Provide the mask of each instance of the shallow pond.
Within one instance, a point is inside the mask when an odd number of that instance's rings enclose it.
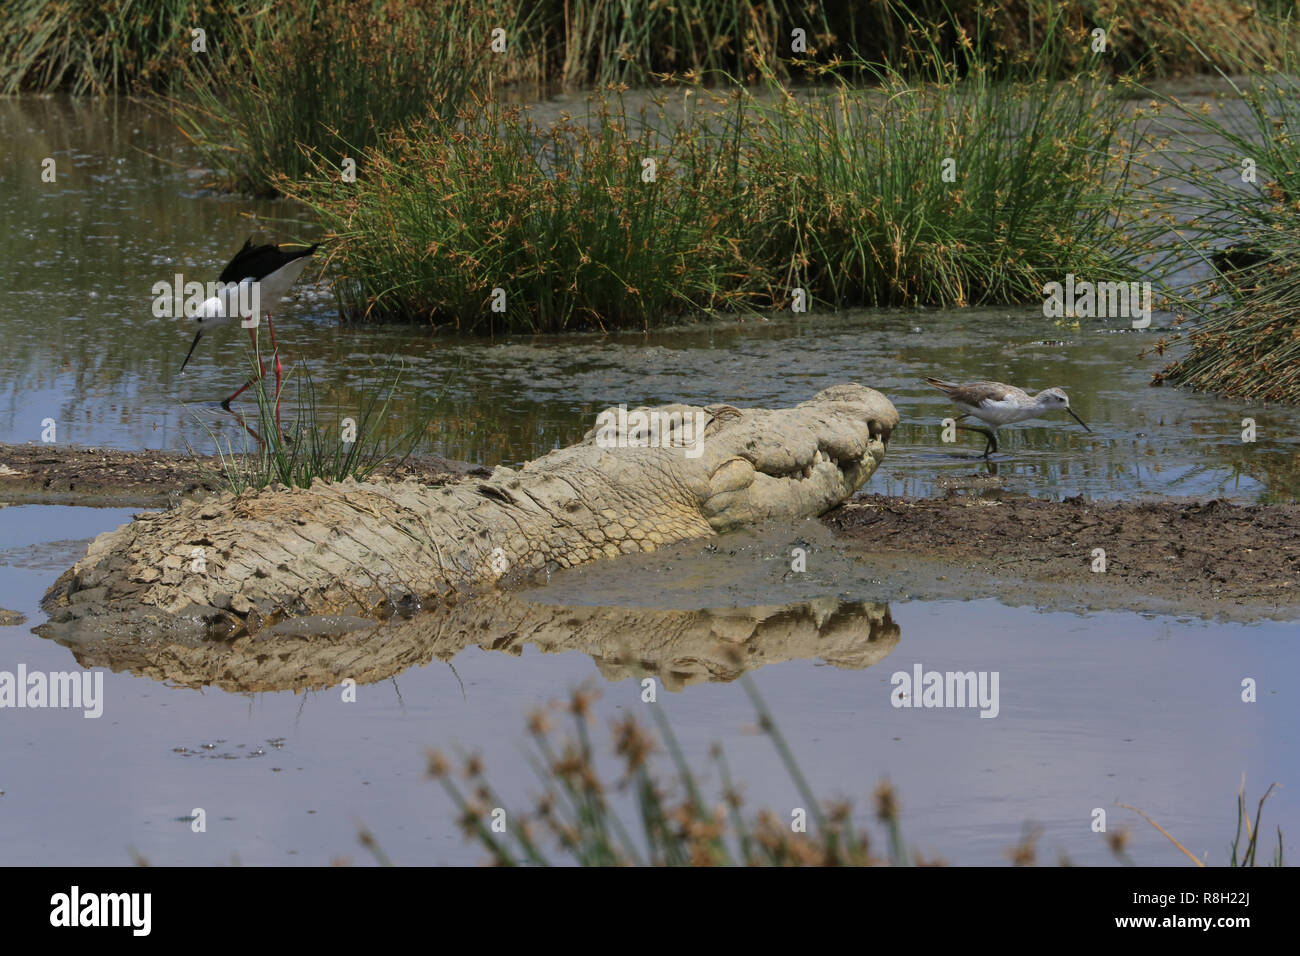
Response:
[[[1300,490],[1300,444],[1291,413],[1147,386],[1170,357],[1137,357],[1170,331],[1159,313],[1148,330],[1133,331],[1126,320],[1051,321],[1034,309],[856,312],[719,323],[647,333],[467,340],[435,335],[425,328],[341,328],[327,288],[305,284],[283,307],[276,332],[289,365],[310,371],[326,406],[352,416],[401,359],[407,366],[392,420],[394,428],[432,415],[428,451],[481,464],[516,463],[578,439],[603,407],[671,402],[796,403],[828,384],[853,380],[881,389],[897,404],[904,423],[872,488],[886,493],[931,494],[939,478],[983,469],[978,435],[945,445],[939,423],[952,409],[922,378],[1010,380],[1032,390],[1063,385],[1091,434],[1063,415],[1006,429],[998,472],[1008,488],[1045,496],[1219,495],[1241,500],[1293,501]],[[201,188],[207,174],[188,166],[184,145],[162,120],[127,104],[100,105],[57,99],[0,100],[0,138],[17,158],[0,172],[0,218],[15,225],[0,238],[5,281],[0,288],[0,442],[41,441],[52,419],[57,443],[212,452],[212,432],[242,449],[246,438],[234,418],[214,405],[244,380],[249,358],[240,329],[223,329],[205,338],[185,375],[177,375],[191,337],[182,320],[154,317],[150,288],[178,271],[211,280],[257,223],[276,228],[284,238],[310,238],[313,228],[296,206],[219,197]],[[39,179],[44,156],[56,160],[57,182]],[[1257,421],[1257,442],[1240,441],[1244,417]]]
[[[346,703],[341,688],[248,690],[257,654],[236,648],[218,672],[103,664],[103,716],[88,721],[79,710],[0,709],[0,852],[8,863],[123,864],[135,852],[157,864],[367,862],[355,828],[364,823],[399,863],[478,862],[483,854],[460,838],[448,798],[424,775],[426,747],[482,752],[493,784],[513,808],[538,790],[526,757],[526,715],[587,681],[602,692],[595,706],[602,755],[610,719],[662,706],[692,765],[705,768],[710,745],[722,742],[749,806],[786,814],[801,801],[736,679],[737,664],[706,652],[702,638],[740,634],[752,678],[818,795],[854,797],[856,818],[871,826],[870,792],[886,776],[898,788],[905,834],[914,849],[958,863],[1000,863],[1028,825],[1041,825],[1040,860],[1114,861],[1091,825],[1093,808],[1107,808],[1111,828],[1132,827],[1131,858],[1142,864],[1182,864],[1178,850],[1116,801],[1144,808],[1197,854],[1225,861],[1242,774],[1252,797],[1295,771],[1294,623],[1227,624],[1121,612],[1062,614],[1002,602],[919,599],[867,557],[837,554],[792,583],[784,560],[791,542],[819,533],[814,525],[732,537],[566,575],[512,600],[517,614],[586,624],[520,636],[504,615],[468,638],[438,643],[416,635]],[[1137,357],[1169,329],[1130,330],[1122,320],[1057,323],[1032,310],[872,311],[705,325],[650,333],[468,341],[415,329],[339,328],[326,287],[304,283],[276,325],[286,358],[308,368],[330,403],[349,415],[399,355],[407,366],[395,424],[433,415],[431,452],[487,464],[520,462],[578,438],[605,405],[671,402],[790,404],[829,384],[856,379],[886,392],[904,419],[870,491],[928,496],[956,477],[986,472],[977,437],[945,445],[938,424],[951,410],[922,377],[1003,379],[1032,388],[1064,385],[1091,434],[1064,417],[1007,429],[994,469],[1006,488],[1045,497],[1225,496],[1244,501],[1295,501],[1300,485],[1295,415],[1147,385],[1169,358]],[[185,376],[176,374],[190,339],[180,322],[151,315],[151,285],[181,270],[209,280],[258,223],[288,238],[311,238],[313,227],[294,206],[216,197],[168,124],[134,106],[53,99],[0,100],[0,215],[10,226],[0,234],[0,442],[38,442],[52,418],[58,443],[210,452],[209,428],[239,444],[239,427],[211,404],[241,382],[246,356],[236,329],[205,340]],[[0,628],[0,672],[74,671],[89,652],[34,637],[40,594],[84,552],[88,538],[130,519],[126,509],[0,506],[0,606],[27,614],[26,624]],[[922,670],[998,672],[998,717],[982,720],[975,709],[895,708],[891,676]],[[1270,799],[1264,825],[1296,820],[1295,786]],[[657,705],[641,702],[645,671],[661,677]],[[1259,703],[1241,703],[1241,680],[1259,680]],[[1242,418],[1257,420],[1259,441],[1240,442]],[[318,654],[279,636],[309,669]],[[206,810],[207,833],[191,832],[192,809]],[[56,183],[39,178],[45,157],[57,161]],[[659,636],[628,649],[627,633]]]
[[[1197,854],[1224,863],[1234,824],[1234,796],[1244,773],[1251,795],[1293,771],[1300,714],[1287,675],[1300,664],[1293,623],[1223,624],[1121,612],[1079,615],[1006,606],[994,597],[970,602],[911,600],[869,560],[839,554],[814,562],[796,584],[784,573],[789,543],[818,535],[812,524],[690,545],[565,575],[517,600],[548,603],[578,641],[504,615],[456,643],[429,647],[423,661],[357,686],[355,703],[340,688],[254,692],[175,686],[187,676],[173,665],[168,681],[144,676],[144,668],[103,673],[102,717],[86,720],[80,710],[0,710],[0,854],[15,864],[122,864],[135,852],[157,864],[368,862],[355,828],[366,824],[389,855],[402,863],[479,863],[484,853],[462,840],[449,799],[424,773],[426,748],[482,753],[493,785],[514,813],[540,790],[527,759],[526,716],[583,684],[596,687],[596,742],[611,781],[618,775],[606,726],[631,713],[652,727],[651,707],[661,707],[712,798],[720,789],[707,754],[719,742],[751,809],[769,808],[784,816],[802,803],[769,740],[756,731],[756,715],[726,656],[708,652],[721,636],[744,648],[744,664],[818,796],[854,798],[856,821],[873,828],[870,794],[887,777],[897,789],[910,846],[954,863],[1000,864],[1027,826],[1041,828],[1040,860],[1109,863],[1114,859],[1090,826],[1094,807],[1107,810],[1109,828],[1130,827],[1130,857],[1142,864],[1180,864],[1179,851],[1118,802],[1141,807]],[[72,650],[27,633],[41,618],[37,597],[85,549],[78,537],[110,529],[130,516],[124,511],[24,505],[0,510],[0,605],[28,614],[28,626],[0,628],[0,670],[77,671]],[[977,708],[895,708],[893,674],[925,670],[998,673],[996,717],[984,719]],[[1269,800],[1265,826],[1293,821],[1299,807],[1293,787]],[[231,656],[213,677],[237,689],[240,662]],[[641,702],[646,669],[659,674],[657,704]],[[626,637],[651,634],[636,644],[637,667],[620,657]],[[1258,703],[1242,703],[1240,681],[1258,679]],[[188,819],[196,807],[206,811],[207,832],[193,833]],[[245,673],[265,675],[271,668],[254,660]],[[260,652],[263,663],[282,650],[271,644]]]

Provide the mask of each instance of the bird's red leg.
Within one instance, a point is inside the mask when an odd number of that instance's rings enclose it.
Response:
[[[227,409],[236,419],[246,432],[254,438],[260,449],[265,447],[265,442],[255,429],[250,426],[242,414],[232,409]]]
[[[249,379],[245,384],[221,402],[220,406],[229,411],[230,402],[253,384],[261,379]],[[255,330],[249,327],[249,335],[257,356],[261,377],[265,375],[265,367],[257,350],[257,344]]]
[[[276,377],[275,410],[277,430],[282,431],[280,424],[280,401],[282,370],[282,365],[278,353],[278,346],[276,342],[271,315],[267,313],[267,318],[271,341],[273,348],[273,355],[275,366]]]

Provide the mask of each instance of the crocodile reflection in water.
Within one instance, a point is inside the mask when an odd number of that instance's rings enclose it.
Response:
[[[769,663],[800,659],[819,659],[840,668],[859,669],[872,666],[890,654],[901,636],[886,604],[823,598],[783,605],[695,610],[548,605],[508,592],[498,592],[382,625],[359,618],[299,618],[259,633],[228,640],[197,639],[190,631],[143,642],[126,633],[60,637],[83,667],[106,667],[189,688],[213,686],[232,692],[324,689],[350,678],[361,684],[380,681],[436,659],[448,661],[470,645],[519,655],[527,643],[550,654],[573,650],[591,655],[603,676],[611,680],[654,675],[671,691],[696,683],[730,680]]]

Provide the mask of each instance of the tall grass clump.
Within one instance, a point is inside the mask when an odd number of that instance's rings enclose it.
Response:
[[[1085,65],[1094,29],[1105,31],[1107,59],[1118,75],[1140,72],[1148,76],[1164,77],[1212,72],[1224,68],[1249,51],[1269,46],[1277,24],[1294,12],[1294,0],[1068,0],[1059,4],[1029,4],[1029,16],[1006,4],[1000,18],[1011,27],[1000,34],[1000,41],[1007,46],[1028,44],[1032,50],[1034,31],[1058,14],[1088,38],[1061,62],[1059,76],[1064,77]],[[1203,52],[1212,46],[1215,52],[1207,58]]]
[[[1175,290],[1178,309],[1197,320],[1188,333],[1190,351],[1158,375],[1166,381],[1243,400],[1300,404],[1300,231],[1300,51],[1300,28],[1291,21],[1279,29],[1274,46],[1232,58],[1232,72],[1221,72],[1229,90],[1215,105],[1189,104],[1171,95],[1152,92],[1158,110],[1149,122],[1171,147],[1158,153],[1151,184],[1154,201],[1171,223],[1167,271],[1187,270],[1191,278]],[[1273,64],[1278,49],[1284,54],[1281,68]]]
[[[210,483],[238,493],[277,484],[308,489],[315,480],[335,482],[351,478],[361,482],[385,466],[398,467],[409,458],[428,429],[429,419],[418,419],[403,429],[391,428],[389,421],[403,373],[399,366],[382,384],[367,391],[367,396],[356,409],[333,408],[327,411],[308,371],[290,369],[278,397],[262,376],[257,378],[249,390],[257,402],[257,416],[253,424],[240,417],[245,435],[241,451],[228,438],[224,444],[207,423],[199,419],[214,444],[221,474],[212,473]],[[290,379],[295,383],[294,414],[285,430],[276,411],[277,397],[282,400]],[[356,434],[345,442],[344,418],[350,418]],[[258,362],[250,360],[256,375]]]
[[[229,187],[250,194],[272,195],[275,175],[300,176],[309,169],[304,149],[317,149],[339,173],[341,161],[375,144],[383,133],[420,118],[434,126],[455,112],[469,90],[486,79],[489,29],[510,24],[491,18],[471,0],[316,0],[295,17],[280,19],[273,30],[257,18],[225,21],[211,41],[212,55],[196,60],[184,88],[168,103],[180,128]]]
[[[1156,75],[1201,72],[1221,61],[1205,61],[1195,47],[1218,37],[1229,53],[1267,36],[1273,22],[1294,5],[1290,0],[1072,0],[1062,2],[991,4],[981,0],[877,0],[867,3],[840,3],[811,0],[702,0],[668,3],[657,0],[538,0],[532,4],[529,29],[520,37],[524,58],[536,64],[539,75],[567,87],[611,83],[645,84],[658,74],[692,72],[727,73],[745,82],[759,81],[767,67],[789,76],[797,60],[810,59],[824,65],[843,60],[883,61],[899,69],[928,56],[932,46],[963,71],[981,65],[1005,77],[1041,56],[1043,40],[1064,24],[1082,41],[1063,44],[1052,59],[1052,77],[1062,79],[1090,69],[1092,30],[1104,30],[1107,42],[1106,67],[1118,74],[1137,70]],[[794,30],[802,30],[806,49],[794,48]]]
[[[631,115],[614,91],[593,97],[585,115],[542,127],[525,111],[484,103],[461,112],[455,133],[412,125],[366,153],[357,184],[340,183],[330,155],[315,154],[310,175],[281,188],[310,206],[340,241],[334,262],[343,310],[354,318],[419,321],[471,330],[553,331],[577,327],[647,326],[688,312],[786,308],[801,288],[824,306],[951,304],[1040,301],[1042,285],[1072,272],[1120,279],[1131,244],[1128,231],[1117,229],[1129,188],[1124,104],[1096,75],[1053,84],[1044,74],[1010,81],[978,69],[962,75],[933,48],[926,75],[916,76],[865,63],[878,82],[867,89],[850,87],[829,67],[818,72],[837,86],[797,92],[768,70],[765,87],[710,90],[697,83],[667,85],[649,114]]]
[[[972,56],[997,36],[991,21],[978,18],[971,33],[959,26],[955,45],[969,55],[964,66],[920,19],[911,21],[913,57],[906,72],[890,65],[858,64],[872,84],[864,90],[839,82],[832,95],[799,98],[787,89],[742,115],[748,174],[761,214],[746,238],[762,244],[748,254],[765,263],[778,263],[787,281],[834,305],[960,305],[1041,301],[1043,284],[1073,274],[1110,279],[1128,274],[1142,235],[1124,228],[1131,188],[1132,120],[1098,53],[1066,81],[1054,80],[1066,50],[1088,49],[1086,33],[1070,25],[1059,6],[1040,26],[1037,49],[1020,54],[1012,74]],[[822,67],[815,73],[838,80],[838,70]]]
[[[809,289],[818,300],[838,306],[931,304],[940,306],[1041,301],[1043,285],[1068,273],[1114,279],[1132,272],[1133,234],[1121,228],[1130,189],[1125,109],[1113,90],[1093,74],[1055,83],[1044,75],[1017,81],[994,79],[981,67],[961,77],[945,68],[925,82],[885,69],[877,70],[878,86],[865,91],[843,86],[832,95],[799,98],[788,91],[742,114],[745,176],[755,209],[744,238],[747,257],[762,262],[789,285]]]
[[[655,75],[691,71],[729,74],[742,79],[756,79],[758,64],[791,54],[791,28],[804,29],[808,55],[856,43],[873,19],[852,4],[830,4],[800,0],[698,0],[681,3],[665,3],[660,0],[624,0],[618,4],[589,0],[543,0],[534,6],[535,15],[526,40],[531,55],[550,65],[544,76],[568,88],[611,83],[647,84]]]
[[[463,331],[558,331],[573,328],[647,326],[663,317],[695,309],[741,307],[762,283],[761,270],[743,261],[735,245],[743,201],[735,199],[735,168],[722,144],[696,121],[660,126],[631,117],[620,99],[591,101],[585,114],[540,127],[524,109],[484,102],[462,112],[457,130],[450,135],[419,125],[393,135],[363,158],[364,175],[354,184],[340,184],[328,158],[317,154],[310,177],[284,186],[284,192],[309,204],[341,241],[334,262],[343,312],[356,319],[396,319],[452,326]],[[654,161],[653,176],[642,160]]]
[[[919,23],[949,61],[1011,69],[1023,56],[1033,57],[1058,18],[1082,33],[1106,30],[1109,62],[1118,73],[1140,68],[1157,76],[1202,70],[1228,61],[1201,57],[1196,48],[1218,38],[1229,54],[1245,45],[1265,42],[1274,20],[1294,10],[1294,0],[1097,0],[991,5],[982,0],[875,0],[869,3],[838,3],[825,0],[618,0],[482,0],[473,6],[484,23],[509,29],[509,55],[495,57],[492,67],[502,80],[571,87],[616,82],[647,84],[656,74],[724,71],[749,82],[761,78],[765,62],[781,72],[802,57],[824,64],[856,58],[901,66],[914,57]],[[261,0],[13,0],[0,6],[0,92],[55,91],[96,94],[169,89],[200,57],[190,55],[191,29],[202,27],[215,37],[237,26],[256,25],[255,33],[281,37],[311,22],[318,31],[329,25],[314,18],[315,0],[289,4]],[[402,19],[416,6],[454,24],[466,11],[460,0],[390,0],[382,5],[386,20]],[[1088,58],[1086,43],[1064,48],[1054,70],[1058,79],[1077,73]],[[446,57],[445,35],[436,31],[423,48],[427,58]],[[254,68],[267,47],[245,47],[241,62]],[[963,44],[962,35],[978,33],[982,41],[972,48]],[[794,49],[794,30],[803,30],[806,49]]]
[[[245,18],[258,8],[270,5],[264,0],[64,0],[9,0],[0,7],[0,93],[62,90],[76,95],[128,92],[144,89],[165,89],[185,69],[190,57],[191,30]]]
[[[1240,401],[1300,405],[1300,268],[1295,264],[1300,253],[1300,237],[1293,228],[1289,234],[1272,236],[1267,260],[1236,273],[1257,273],[1254,285],[1239,287],[1230,300],[1207,312],[1188,332],[1189,351],[1158,375],[1173,384],[1209,392]]]

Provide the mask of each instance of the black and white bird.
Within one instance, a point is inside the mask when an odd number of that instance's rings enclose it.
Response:
[[[276,408],[278,421],[282,365],[279,358],[271,314],[303,271],[319,244],[285,250],[274,244],[254,244],[250,237],[219,276],[218,294],[205,300],[199,307],[195,320],[198,326],[194,339],[180,370],[182,374],[206,330],[248,317],[244,311],[248,303],[255,303],[256,315],[265,314],[270,335],[276,374]],[[230,402],[259,379],[251,379],[220,403],[222,407],[229,410]],[[256,320],[247,330],[256,350]],[[258,359],[261,375],[265,375],[265,366],[258,352]]]
[[[996,431],[999,426],[1042,416],[1046,412],[1059,409],[1066,410],[1085,430],[1092,431],[1070,407],[1069,399],[1064,390],[1058,387],[1048,388],[1032,396],[1021,388],[997,382],[982,381],[964,384],[956,384],[933,378],[925,378],[926,383],[945,392],[963,418],[975,418],[991,426],[991,430],[974,426],[956,425],[958,429],[976,432],[986,436],[985,458],[998,450]]]

